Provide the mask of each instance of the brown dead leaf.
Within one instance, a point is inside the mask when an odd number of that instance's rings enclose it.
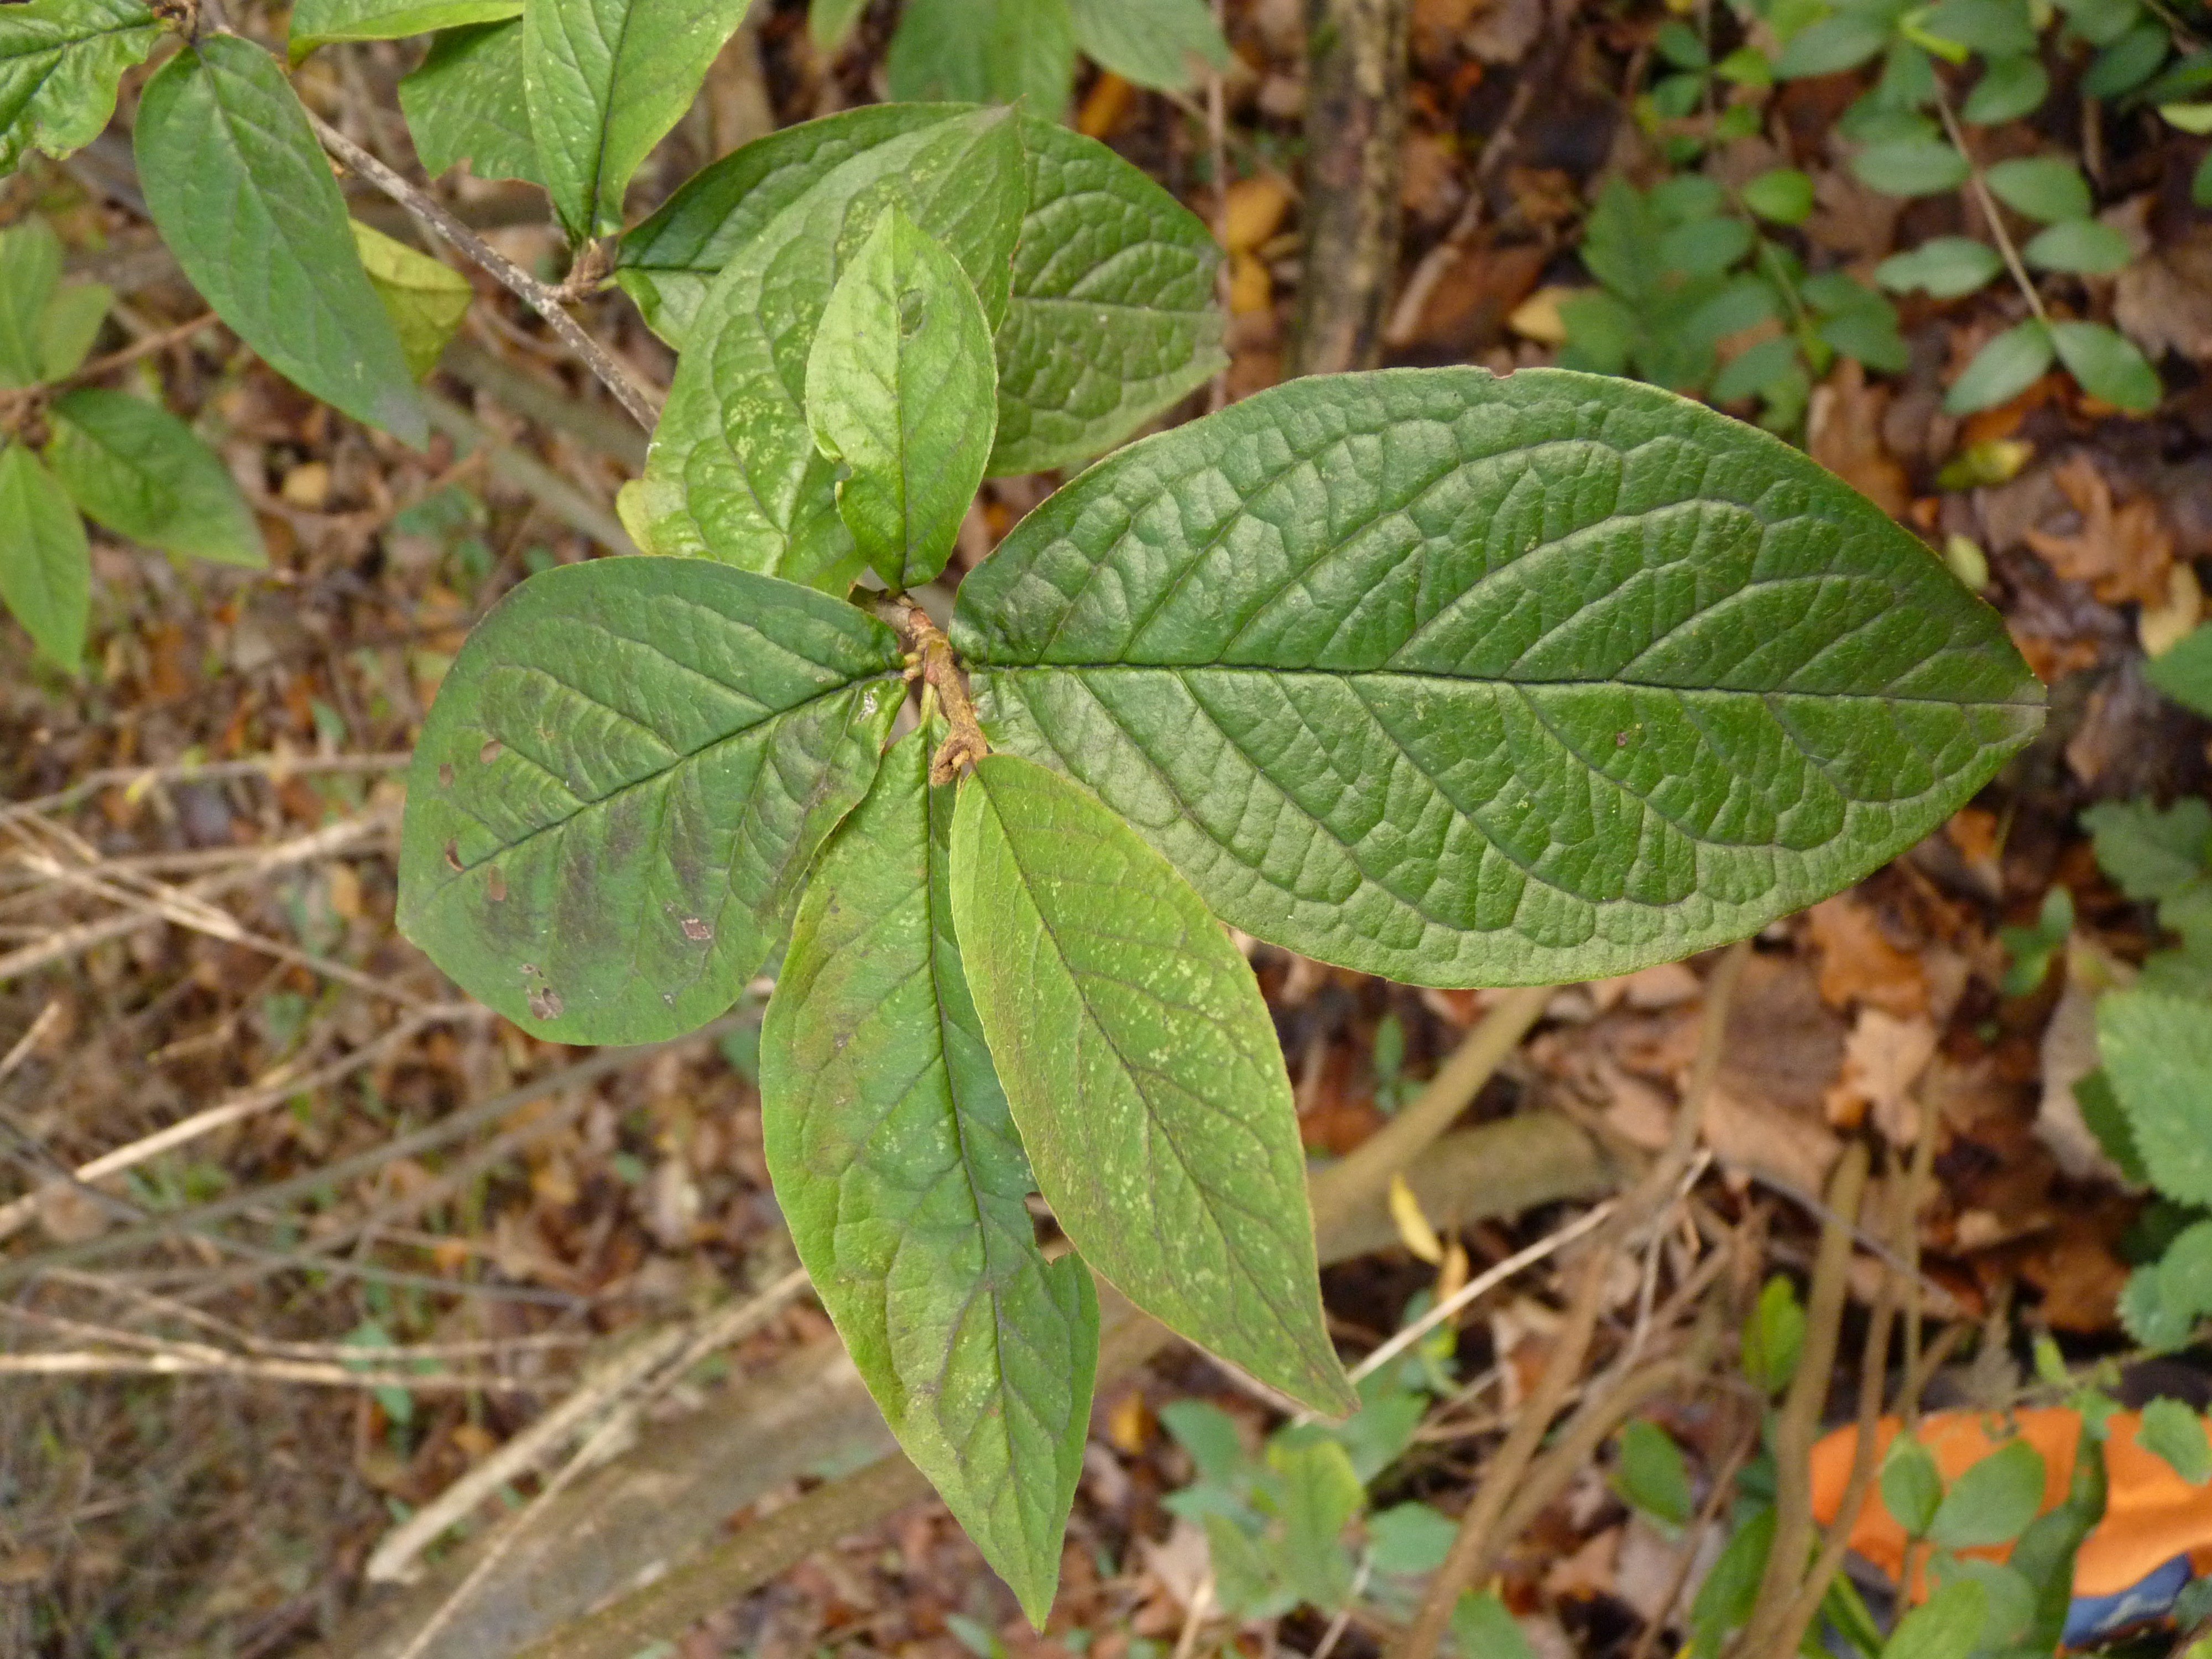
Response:
[[[1853,486],[1892,517],[1902,517],[1910,504],[1911,494],[1905,469],[1887,451],[1882,436],[1883,419],[1890,395],[1887,389],[1867,386],[1863,368],[1857,361],[1845,357],[1813,395],[1808,415],[1808,448],[1813,459]]]
[[[1279,230],[1291,203],[1288,185],[1279,177],[1265,173],[1232,182],[1224,196],[1222,216],[1222,235],[1224,246],[1232,253],[1250,252],[1267,242]]]
[[[1936,1051],[1937,1032],[1932,1021],[1922,1015],[1901,1020],[1875,1007],[1863,1008],[1846,1042],[1842,1075],[1826,1093],[1828,1120],[1842,1128],[1856,1128],[1869,1117],[1894,1146],[1909,1145],[1918,1138],[1919,1110],[1909,1094]]]
[[[2172,540],[2154,503],[2142,499],[2116,507],[2103,472],[2086,453],[2075,453],[2057,468],[2055,479],[2082,521],[2078,535],[2061,536],[2031,528],[2025,538],[2029,545],[2058,576],[2087,583],[2098,599],[2110,605],[2129,600],[2154,606],[2166,599],[2173,551]]]
[[[2042,1292],[2041,1316],[2051,1327],[2071,1332],[2094,1334],[2111,1328],[2116,1317],[2118,1299],[2130,1273],[2116,1253],[2112,1222],[2101,1213],[2061,1207],[2056,1217],[2056,1233],[2050,1242],[2024,1255],[2019,1264],[2021,1277]]]
[[[1417,132],[1408,135],[1402,148],[1401,202],[1407,215],[1413,221],[1433,227],[1444,225],[1456,215],[1467,195],[1456,148],[1449,139],[1431,133]]]
[[[1517,63],[1542,33],[1545,19],[1545,0],[1489,0],[1460,36],[1461,46],[1472,56],[1483,63],[1495,65]]]
[[[1808,929],[1820,956],[1819,983],[1822,999],[1840,1010],[1857,1002],[1903,1019],[1927,1014],[1929,987],[1917,955],[1901,950],[1887,938],[1874,910],[1848,893],[1822,902],[1807,913]]]
[[[2212,226],[2198,224],[2183,239],[2128,265],[2115,280],[2114,317],[2122,331],[2136,341],[2154,363],[2168,349],[2200,362],[2212,362]]]

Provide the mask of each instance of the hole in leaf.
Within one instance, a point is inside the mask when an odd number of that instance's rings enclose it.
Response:
[[[714,936],[714,931],[710,924],[697,917],[685,917],[681,923],[682,930],[687,939],[698,942],[710,941]]]

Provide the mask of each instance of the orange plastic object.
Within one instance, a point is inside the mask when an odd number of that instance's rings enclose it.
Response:
[[[2162,1459],[2136,1443],[2140,1415],[2124,1412],[2112,1418],[2105,1448],[2108,1480],[2107,1510],[2078,1551],[2073,1589],[2077,1596],[2110,1595],[2130,1588],[2178,1555],[2189,1554],[2199,1573],[2212,1568],[2212,1484],[2192,1487]],[[1923,1418],[1918,1432],[1948,1482],[2017,1434],[2027,1438],[2045,1460],[2046,1480],[2042,1510],[2047,1511],[2064,1501],[2081,1428],[2081,1413],[2069,1408],[2032,1408],[2008,1413],[1939,1413]],[[1854,1425],[1833,1431],[1817,1443],[1811,1456],[1814,1516],[1826,1526],[1840,1509],[1858,1439]],[[1895,1579],[1902,1569],[1905,1534],[1872,1486],[1849,1537],[1851,1548]],[[1899,1431],[1898,1419],[1884,1418],[1877,1426],[1877,1461]],[[2001,1561],[2009,1554],[2009,1546],[1964,1552]]]

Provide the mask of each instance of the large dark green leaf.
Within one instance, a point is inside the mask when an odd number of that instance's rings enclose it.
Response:
[[[826,848],[803,900],[762,1032],[763,1133],[774,1185],[803,1262],[895,1435],[1038,1625],[1049,1609],[1059,1568],[1060,1540],[1081,1466],[1097,1354],[1097,1304],[1089,1273],[1074,1255],[1047,1262],[1024,1202],[1034,1184],[966,984],[948,903],[948,845],[954,788],[928,787],[929,734],[917,730],[891,750],[872,792]]]
[[[417,151],[427,170],[435,176],[465,159],[477,178],[511,178],[538,183],[538,170],[524,87],[522,24],[517,21],[450,30],[438,35],[420,67],[400,81],[398,94]]]
[[[1044,1197],[1084,1257],[1154,1317],[1304,1404],[1332,1413],[1356,1407],[1323,1324],[1296,1112],[1277,1036],[1249,966],[1188,883],[1087,789],[1016,756],[991,756],[961,786],[951,834],[951,909],[981,1024]]]
[[[1022,225],[1023,155],[1012,112],[981,110],[890,140],[848,159],[760,229],[725,269],[699,307],[649,454],[640,499],[653,552],[708,556],[756,570],[841,588],[859,564],[833,501],[833,465],[819,453],[805,416],[805,374],[815,330],[840,274],[889,204],[898,202],[921,228],[945,246],[975,283],[987,317],[1000,315],[1007,300],[1010,256]]]
[[[689,107],[715,56],[741,21],[749,0],[526,0],[524,9],[526,91],[544,179],[562,223],[574,240],[615,232],[622,228],[623,192],[636,167]]]
[[[1041,115],[1055,118],[1066,106],[1073,77],[1075,43],[1069,0],[908,0],[884,62],[890,94],[896,101],[945,100],[1012,103],[1024,100]]]
[[[426,440],[425,416],[393,328],[361,266],[340,191],[294,93],[271,56],[239,36],[210,34],[180,52],[145,86],[134,135],[138,170],[151,216],[184,271],[225,323],[281,373],[317,397],[419,447]]]
[[[1620,973],[1736,938],[1850,883],[1935,828],[2039,727],[2043,696],[1992,612],[1868,501],[1778,441],[1662,391],[1569,372],[1437,369],[1334,377],[1282,386],[1115,455],[1037,508],[962,586],[952,637],[970,664],[992,742],[1073,773],[1132,821],[1234,926],[1309,955],[1416,983],[1510,985]]]
[[[728,1008],[784,933],[813,853],[866,789],[902,693],[900,647],[889,629],[841,601],[708,562],[629,557],[556,568],[530,579],[475,629],[443,684],[415,751],[402,843],[399,925],[469,993],[538,1034],[574,1042],[647,1042],[690,1030]]]
[[[137,0],[29,0],[28,3],[0,6],[0,176],[13,171],[26,150],[33,148],[55,157],[64,156],[99,136],[113,112],[118,80],[125,71],[145,59],[163,33],[153,12]]]
[[[0,603],[16,617],[44,653],[74,673],[82,655],[89,609],[89,550],[82,524],[64,491],[27,447],[20,443],[0,444]]]
[[[837,507],[862,556],[887,586],[900,592],[931,580],[943,568],[981,479],[994,431],[995,381],[990,331],[971,285],[956,260],[893,203],[839,279],[817,328],[807,368],[805,409],[821,452],[848,469],[836,488]]]
[[[346,41],[393,40],[465,26],[515,19],[522,14],[523,0],[300,0],[290,15],[289,51],[295,64],[321,46]]]
[[[1218,252],[1205,227],[1148,177],[1096,142],[1030,114],[1018,126],[1028,171],[1028,206],[1012,264],[1011,295],[995,338],[1000,380],[998,436],[989,470],[1000,475],[1083,463],[1212,376],[1224,361],[1213,284]],[[773,218],[860,153],[969,112],[957,105],[886,105],[865,107],[787,130],[740,149],[696,175],[624,240],[617,277],[662,336],[681,347],[710,282]]]
[[[52,439],[46,453],[46,463],[82,511],[115,533],[163,551],[257,568],[267,563],[264,545],[252,512],[222,462],[175,416],[144,399],[103,388],[82,388],[57,399],[48,412]]]

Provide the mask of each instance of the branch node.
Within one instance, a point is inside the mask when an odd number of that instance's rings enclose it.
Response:
[[[898,623],[911,644],[909,678],[917,674],[936,694],[940,708],[951,729],[950,733],[932,758],[928,780],[933,786],[951,782],[961,772],[990,752],[969,695],[964,674],[947,638],[919,608],[908,608]]]

